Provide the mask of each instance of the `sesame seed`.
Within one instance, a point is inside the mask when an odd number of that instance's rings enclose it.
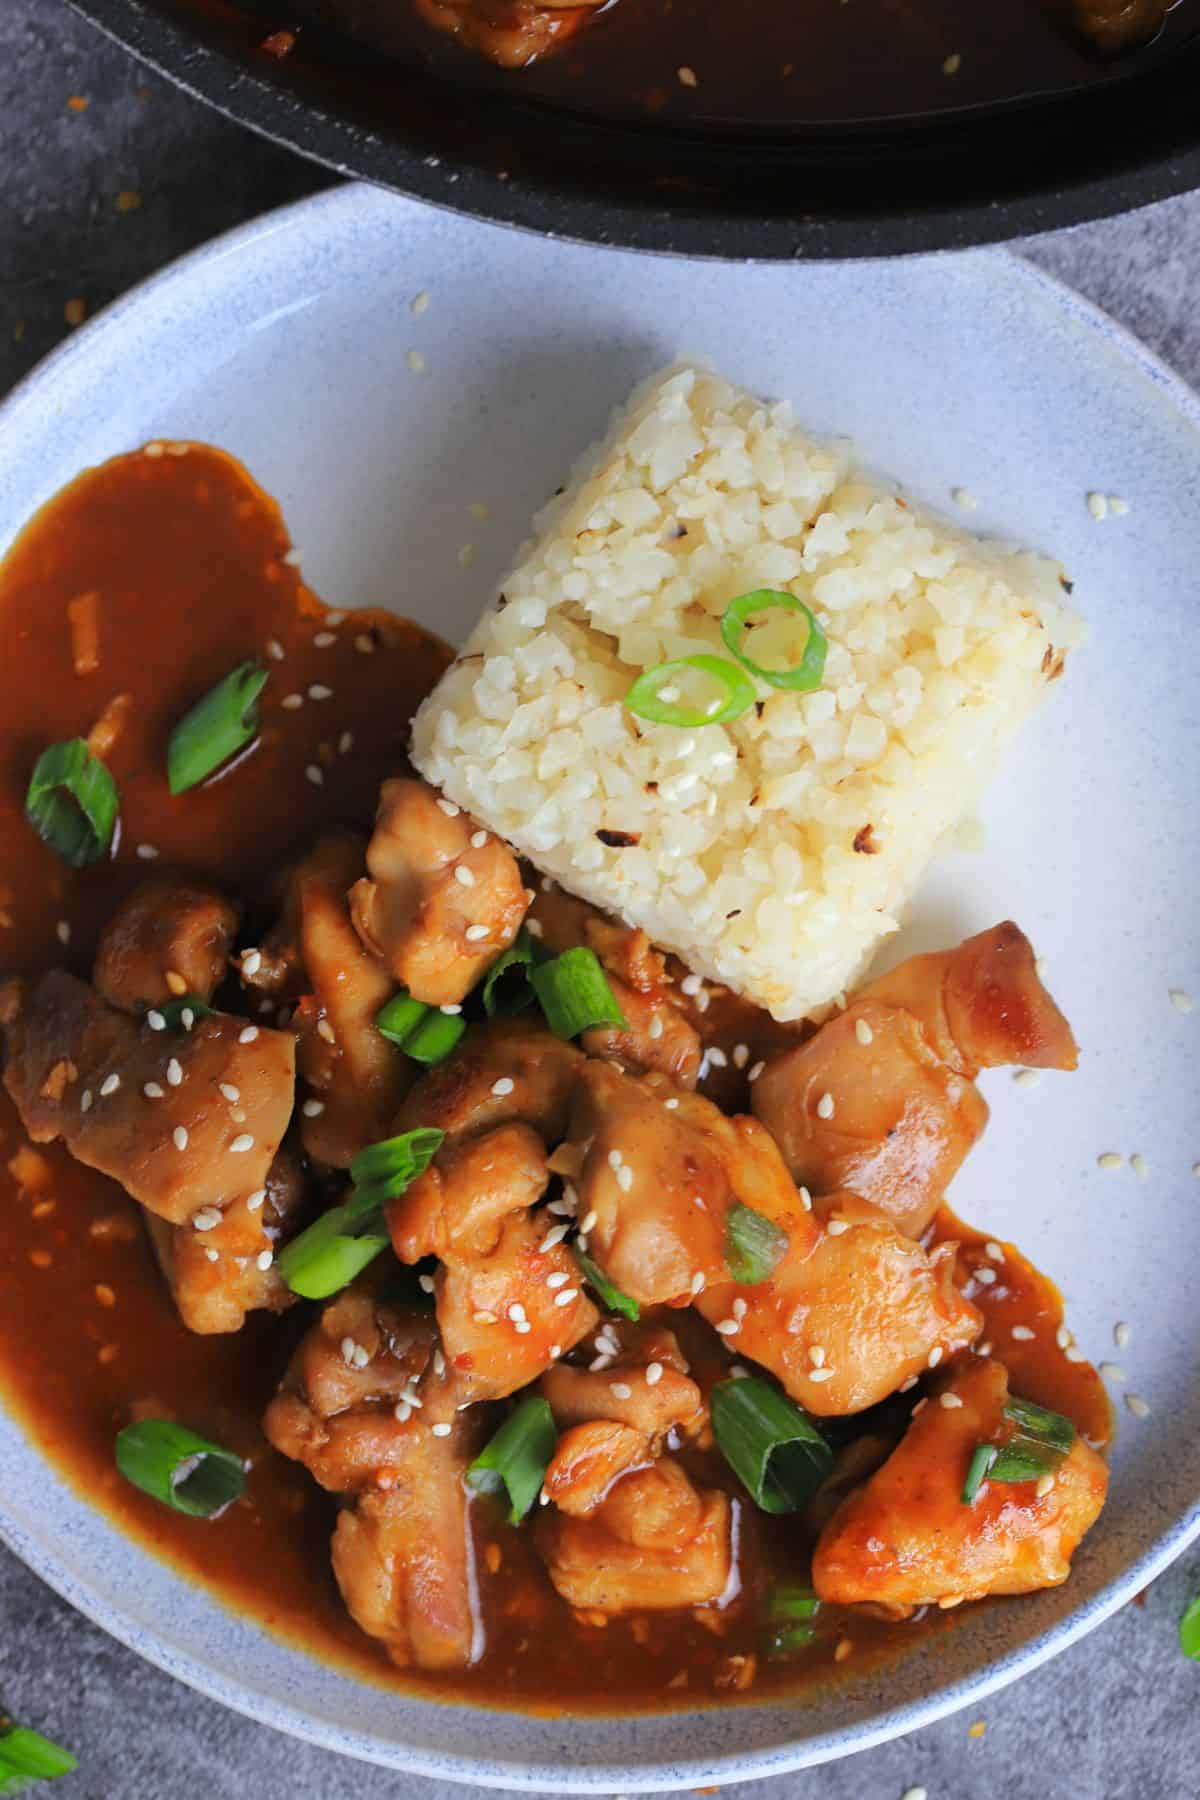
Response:
[[[240,1032],[238,1038],[239,1044],[248,1044],[254,1042],[257,1038],[259,1034],[259,1028],[252,1024],[243,1028]]]
[[[152,1081],[147,1081],[143,1086],[143,1094],[150,1099],[157,1099],[163,1097],[165,1091],[159,1083]]]
[[[266,1200],[266,1188],[259,1188],[249,1195],[246,1203],[248,1211],[253,1212],[260,1210]]]
[[[660,1382],[663,1374],[663,1365],[657,1361],[652,1361],[646,1366],[645,1377],[647,1386],[655,1386]]]
[[[524,1306],[518,1302],[513,1302],[508,1306],[507,1313],[510,1320],[517,1321],[525,1319],[526,1315]]]
[[[808,1352],[810,1362],[814,1367],[818,1368],[824,1365],[826,1360],[826,1352],[824,1347],[820,1345],[812,1345]]]
[[[435,1423],[431,1428],[431,1431],[434,1436],[441,1438],[451,1436],[452,1426],[447,1422]]]
[[[461,864],[455,866],[454,877],[460,885],[470,888],[475,886],[475,876],[469,868]]]
[[[616,1172],[616,1181],[621,1190],[627,1193],[632,1189],[634,1182],[634,1171],[629,1165],[622,1165]]]
[[[150,1009],[146,1016],[146,1022],[152,1030],[159,1031],[165,1029],[166,1023],[165,1017],[158,1009]]]
[[[1102,1361],[1098,1366],[1098,1372],[1104,1379],[1122,1384],[1127,1380],[1126,1373],[1120,1365],[1110,1361]]]
[[[233,1123],[238,1124],[244,1124],[247,1116],[244,1108],[240,1107],[231,1107],[230,1112],[230,1118]]]
[[[305,1117],[312,1118],[320,1116],[325,1111],[325,1103],[317,1099],[310,1098],[305,1100],[302,1106],[302,1112]]]
[[[931,1369],[936,1368],[942,1359],[944,1352],[942,1346],[936,1345],[929,1351],[927,1362],[927,1367]]]
[[[1030,1328],[1023,1325],[1018,1325],[1013,1327],[1011,1335],[1016,1341],[1030,1341],[1034,1340],[1036,1333]]]
[[[284,696],[280,703],[282,708],[286,710],[296,710],[302,707],[303,703],[303,696],[297,692],[293,692]]]
[[[168,1060],[166,1071],[166,1077],[168,1084],[174,1087],[181,1086],[183,1079],[183,1069],[177,1058],[173,1057]]]
[[[924,1786],[916,1785],[906,1789],[901,1797],[901,1800],[928,1800],[928,1795],[927,1790]]]
[[[317,764],[308,764],[305,770],[306,779],[313,785],[319,787],[324,784],[324,773]]]
[[[823,1383],[835,1378],[835,1371],[827,1366],[812,1367],[808,1372],[808,1379],[814,1383]]]
[[[571,1303],[578,1298],[578,1289],[568,1287],[555,1294],[554,1304],[558,1307],[563,1307]]]
[[[513,1321],[513,1329],[518,1334],[528,1334],[532,1329],[531,1324],[526,1320]]]
[[[93,1101],[92,1091],[89,1089],[83,1091],[80,1101],[80,1109],[81,1113],[87,1113],[91,1108]]]
[[[64,946],[69,944],[71,936],[71,928],[69,923],[65,920],[59,920],[56,925],[56,935],[60,943]]]
[[[494,1082],[491,1089],[493,1096],[504,1097],[514,1092],[515,1084],[514,1079],[507,1077],[501,1077]]]
[[[827,1222],[826,1227],[827,1234],[831,1236],[839,1236],[850,1230],[850,1223],[843,1219],[832,1219]]]
[[[1130,1342],[1131,1332],[1129,1325],[1124,1322],[1118,1322],[1114,1327],[1113,1334],[1114,1342],[1118,1348],[1127,1348]]]
[[[261,1272],[265,1272],[271,1268],[274,1259],[273,1252],[269,1249],[265,1249],[258,1254],[256,1261],[256,1267]]]
[[[1065,1354],[1068,1361],[1076,1364],[1085,1362],[1086,1358],[1085,1353],[1077,1346],[1073,1345],[1066,1350]]]
[[[716,1323],[715,1329],[721,1336],[734,1336],[740,1331],[740,1325],[736,1320],[729,1318]]]
[[[556,1290],[566,1284],[570,1279],[570,1275],[564,1271],[559,1270],[546,1277],[546,1286],[552,1290]],[[565,1233],[567,1227],[563,1226],[555,1229]]]
[[[682,993],[687,996],[692,997],[699,993],[702,983],[701,977],[695,974],[688,974],[680,981],[680,988]]]
[[[199,1210],[192,1219],[193,1228],[197,1231],[203,1232],[213,1229],[221,1223],[222,1215],[218,1208],[206,1207]]]
[[[141,860],[150,861],[157,859],[160,853],[157,847],[147,842],[137,844],[136,854]]]
[[[706,1284],[706,1277],[703,1271],[698,1270],[693,1274],[690,1284],[690,1292],[693,1297],[702,1292]]]
[[[525,919],[525,929],[531,936],[537,939],[541,939],[544,934],[544,929],[542,924],[539,920],[532,918]],[[654,1035],[653,1030],[650,1035]]]
[[[373,654],[376,647],[373,639],[369,634],[363,633],[355,636],[354,643],[355,650],[362,654]]]
[[[393,1415],[398,1422],[403,1423],[407,1423],[411,1417],[412,1411],[411,1405],[402,1401],[395,1405],[393,1411]]]
[[[801,1186],[798,1190],[798,1194],[802,1207],[807,1211],[812,1211],[812,1197],[809,1189],[805,1186]]]
[[[258,972],[262,963],[262,955],[258,949],[251,949],[243,954],[241,965],[241,971],[244,976],[252,976]]]
[[[1003,1248],[1000,1244],[993,1240],[988,1240],[984,1247],[986,1255],[991,1259],[998,1262],[1002,1262],[1005,1260]]]
[[[745,1317],[747,1310],[747,1302],[742,1297],[736,1297],[732,1303],[731,1307],[731,1311],[735,1319],[741,1322]]]
[[[750,1069],[748,1073],[748,1081],[752,1083],[757,1081],[763,1072],[766,1066],[764,1061],[760,1060],[755,1063]]]
[[[185,1030],[190,1032],[195,1022],[195,1014],[193,1009],[189,1007],[185,1007],[181,1009],[180,1018]]]
[[[209,1247],[205,1250],[204,1254],[209,1261],[214,1263],[219,1260],[219,1252],[214,1248]]]
[[[994,1284],[997,1278],[995,1271],[988,1267],[982,1266],[976,1268],[973,1272],[975,1280],[986,1286]]]
[[[445,1375],[446,1365],[445,1356],[440,1348],[436,1347],[433,1352],[432,1362],[435,1375],[439,1377]]]
[[[833,1116],[835,1109],[834,1099],[831,1093],[825,1092],[817,1103],[817,1115],[823,1119],[828,1119]]]
[[[345,730],[340,735],[338,743],[338,749],[340,754],[344,755],[349,753],[353,747],[354,740],[353,735],[349,730]]]
[[[544,1237],[539,1247],[539,1251],[543,1253],[553,1248],[565,1238],[569,1229],[568,1224],[562,1223],[551,1228]],[[548,1284],[555,1285],[560,1285],[569,1278],[564,1274],[548,1277]]]
[[[1073,1334],[1068,1327],[1063,1324],[1057,1328],[1056,1335],[1056,1342],[1059,1348],[1064,1349],[1068,1348],[1073,1341]]]
[[[1092,491],[1087,494],[1087,507],[1092,518],[1098,521],[1102,520],[1108,515],[1109,507],[1107,498],[1102,492]]]
[[[1147,1418],[1151,1410],[1147,1402],[1137,1394],[1131,1392],[1124,1395],[1124,1402],[1129,1412],[1134,1416],[1140,1419]]]
[[[354,1339],[350,1336],[346,1336],[341,1341],[340,1348],[344,1361],[349,1365],[353,1364],[355,1353],[357,1347]]]
[[[1040,1083],[1041,1073],[1038,1069],[1026,1069],[1017,1070],[1013,1076],[1014,1085],[1024,1088],[1032,1088]]]
[[[471,847],[478,849],[484,847],[488,841],[488,834],[486,830],[481,829],[472,835],[470,841]]]
[[[681,65],[676,72],[681,85],[690,88],[695,88],[698,84],[698,79],[694,71],[688,65]]]
[[[918,1380],[918,1376],[914,1374],[908,1377],[902,1382],[898,1391],[901,1393],[910,1392],[917,1384]]]
[[[1114,1151],[1107,1151],[1097,1157],[1097,1167],[1104,1171],[1116,1171],[1124,1166],[1124,1156]]]
[[[335,633],[325,630],[314,635],[313,642],[314,646],[323,648],[332,646],[336,641]]]
[[[991,1355],[992,1349],[992,1344],[988,1341],[984,1341],[976,1344],[973,1348],[973,1353],[981,1357],[986,1357]]]
[[[620,1149],[613,1149],[608,1153],[607,1160],[609,1167],[615,1171],[619,1169],[623,1163],[623,1157]]]
[[[744,1069],[749,1059],[750,1052],[748,1044],[740,1042],[733,1047],[732,1054],[732,1060],[735,1067],[740,1070]]]
[[[229,1146],[229,1151],[236,1154],[245,1153],[252,1149],[255,1141],[252,1135],[248,1133],[243,1133],[235,1137]]]
[[[489,927],[483,924],[474,924],[466,928],[465,936],[468,941],[479,942],[487,938],[489,934]]]
[[[664,1026],[661,1016],[656,1013],[650,1019],[648,1027],[648,1036],[653,1040],[658,1040],[663,1036]]]
[[[677,1110],[679,1105],[679,1100],[673,1096],[664,1100],[663,1104],[666,1110]]]
[[[274,660],[280,661],[284,659],[285,652],[281,643],[277,639],[267,639],[265,647],[268,655]]]
[[[1130,1157],[1130,1165],[1137,1178],[1144,1180],[1148,1178],[1149,1170],[1145,1157],[1140,1153],[1135,1152]]]
[[[963,1408],[963,1400],[959,1395],[951,1391],[945,1391],[939,1397],[939,1402],[942,1407],[948,1410]]]
[[[457,817],[461,810],[458,805],[440,796],[436,803],[440,810],[448,817]]]
[[[1178,1012],[1186,1014],[1192,1012],[1194,1008],[1194,1002],[1189,993],[1180,989],[1169,989],[1168,993],[1171,1004]]]
[[[175,1148],[181,1152],[187,1149],[189,1140],[187,1129],[182,1126],[176,1126],[173,1131],[172,1137]]]
[[[330,1022],[327,1018],[321,1017],[317,1023],[317,1032],[323,1041],[332,1045],[336,1045],[336,1035]]]
[[[364,1346],[357,1344],[354,1353],[354,1367],[360,1369],[366,1367],[370,1360],[370,1355]]]
[[[415,374],[424,373],[426,366],[426,361],[423,355],[415,349],[409,349],[406,353],[406,363],[409,370]]]
[[[629,1400],[632,1396],[632,1389],[628,1384],[621,1382],[614,1382],[610,1384],[610,1390],[614,1397],[620,1400]]]
[[[473,1313],[473,1322],[477,1324],[486,1325],[495,1324],[497,1321],[497,1316],[492,1312],[485,1310],[480,1310]]]
[[[727,1067],[728,1059],[724,1051],[714,1045],[707,1051],[708,1061],[713,1067],[722,1068]]]
[[[114,1072],[106,1076],[99,1089],[100,1098],[108,1097],[120,1088],[120,1075]]]

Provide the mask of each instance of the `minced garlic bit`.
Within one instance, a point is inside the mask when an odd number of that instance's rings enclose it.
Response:
[[[683,65],[678,68],[677,73],[678,79],[681,85],[693,89],[698,86],[698,79],[693,69],[689,66]]]
[[[949,77],[958,73],[961,67],[962,59],[960,53],[952,53],[945,58],[942,65],[942,72]]]
[[[1097,1156],[1097,1167],[1103,1171],[1113,1171],[1121,1169],[1124,1165],[1125,1160],[1123,1155],[1114,1151],[1107,1151]]]

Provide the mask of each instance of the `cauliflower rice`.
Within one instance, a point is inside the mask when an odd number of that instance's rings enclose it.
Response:
[[[705,977],[730,985],[786,1020],[819,1013],[858,978],[883,936],[894,931],[941,836],[971,809],[1004,741],[1016,731],[1085,634],[1066,605],[1057,564],[985,542],[913,508],[854,468],[847,449],[803,437],[785,404],[767,405],[715,375],[685,366],[641,387],[564,492],[539,516],[533,541],[414,722],[412,758],[422,774],[568,889],[643,929]],[[804,695],[757,682],[758,704],[732,723],[683,729],[636,719],[621,703],[635,677],[663,661],[702,652],[729,658],[717,627],[732,598],[761,587],[787,590],[811,606],[829,640],[822,687]]]

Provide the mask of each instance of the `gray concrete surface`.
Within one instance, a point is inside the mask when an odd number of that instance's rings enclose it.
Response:
[[[0,0],[0,395],[64,336],[69,302],[83,301],[89,313],[182,251],[260,211],[324,185],[322,173],[220,120],[137,67],[55,0]],[[907,1787],[921,1784],[932,1800],[1200,1800],[1200,1667],[1183,1661],[1174,1626],[1186,1595],[1200,1587],[1200,1555],[1192,1554],[1133,1605],[1048,1667],[968,1713],[835,1766],[726,1792],[764,1800],[897,1800]],[[82,1768],[57,1791],[67,1800],[291,1800],[453,1800],[464,1791],[347,1763],[229,1714],[157,1672],[79,1618],[10,1556],[0,1550],[0,1697],[11,1712],[75,1748]],[[1200,199],[1199,194],[1122,219],[1044,238],[1025,250],[1123,320],[1193,382],[1200,382]]]

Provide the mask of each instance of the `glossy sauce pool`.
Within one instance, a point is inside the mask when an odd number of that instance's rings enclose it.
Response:
[[[436,638],[387,614],[330,612],[302,585],[279,510],[232,458],[203,445],[154,446],[84,474],[32,520],[0,569],[0,978],[62,962],[86,978],[98,931],[120,897],[148,872],[183,867],[239,894],[253,926],[270,872],[327,824],[370,825],[381,778],[404,770],[410,716],[451,656]],[[555,1593],[524,1539],[477,1502],[474,1522],[484,1580],[488,1653],[476,1670],[444,1678],[397,1671],[348,1618],[332,1581],[328,1549],[336,1503],[264,1442],[258,1421],[311,1310],[300,1305],[282,1319],[258,1315],[236,1336],[197,1337],[179,1323],[147,1244],[137,1208],[118,1186],[52,1146],[29,1147],[8,1098],[0,1092],[0,1392],[49,1463],[119,1526],[238,1611],[361,1677],[434,1696],[541,1710],[644,1710],[738,1697],[729,1660],[760,1650],[755,1596],[774,1575],[805,1581],[810,1541],[794,1518],[747,1526],[742,1571],[748,1603],[732,1608],[720,1637],[687,1615],[581,1625]],[[71,872],[35,837],[22,815],[29,770],[46,743],[87,733],[119,697],[120,732],[106,759],[122,794],[119,835],[110,862]],[[251,1460],[246,1496],[215,1523],[186,1518],[143,1496],[115,1474],[112,1440],[134,1411],[177,1418]],[[1013,1323],[1027,1322],[1036,1336],[1007,1355],[1017,1390],[1069,1413],[1094,1442],[1107,1441],[1110,1410],[1094,1370],[1068,1361],[1054,1339],[1063,1314],[1056,1289],[1011,1254],[994,1283],[967,1289],[1008,1345]],[[237,663],[258,655],[268,668],[259,741],[221,779],[172,800],[163,773],[168,732],[190,705]],[[897,1651],[950,1622],[944,1615],[897,1626],[827,1608],[816,1645],[795,1664],[760,1662],[747,1699],[794,1691]],[[95,669],[78,674],[69,606],[86,596],[99,624]],[[727,1050],[756,1031],[748,1011],[732,999],[714,1005],[705,1028]],[[960,1238],[966,1270],[990,1262],[985,1240],[941,1214],[934,1232]],[[671,1318],[697,1366],[711,1353],[712,1337],[688,1315]],[[736,1488],[718,1457],[691,1454],[689,1464],[705,1482]],[[726,1069],[718,1098],[728,1107],[745,1103]]]

